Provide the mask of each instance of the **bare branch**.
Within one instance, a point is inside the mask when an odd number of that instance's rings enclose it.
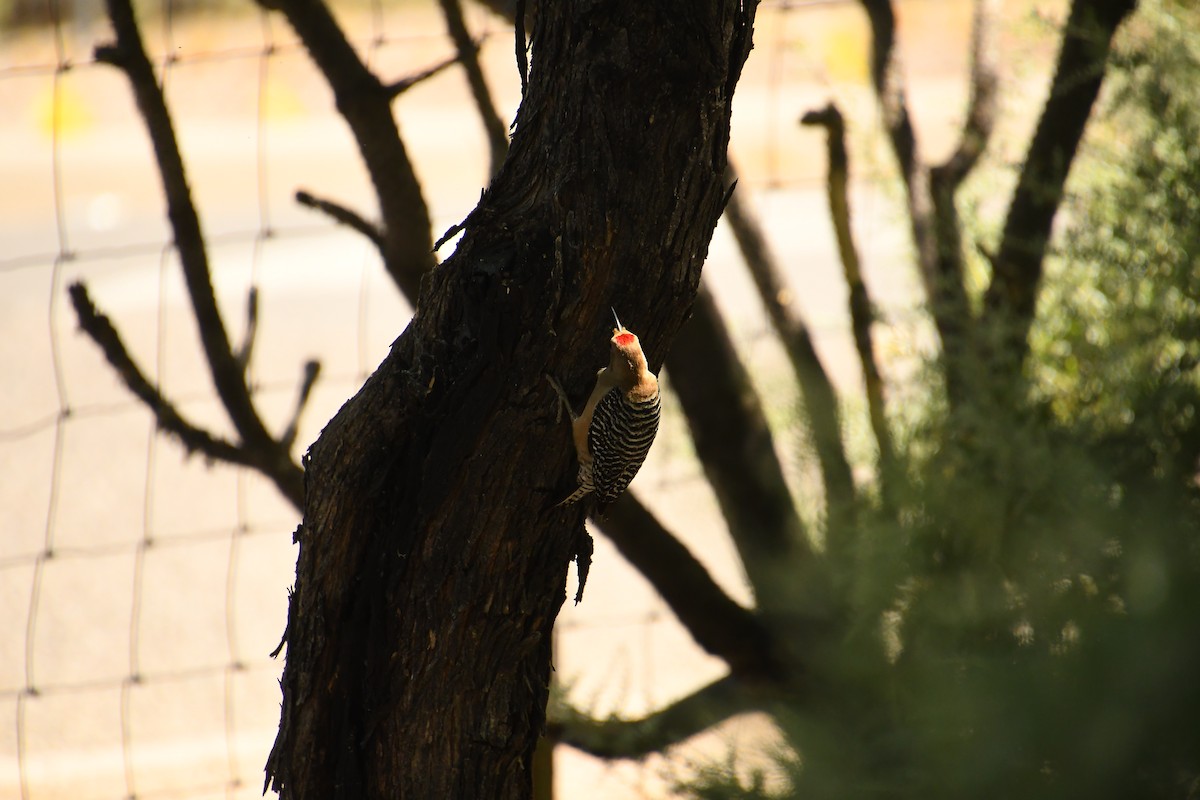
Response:
[[[247,300],[247,315],[246,328],[241,346],[237,350],[236,357],[244,377],[250,361],[257,332],[258,316],[258,294],[257,287],[252,286],[249,290]]]
[[[947,368],[947,390],[952,403],[963,394],[966,378],[963,374],[975,354],[973,316],[965,288],[963,230],[955,199],[957,190],[982,156],[994,127],[997,104],[998,81],[989,29],[996,12],[997,0],[976,0],[972,33],[970,77],[970,99],[960,139],[955,151],[944,163],[930,169],[929,180],[937,242],[936,258],[933,265],[934,281],[927,289],[941,335]]]
[[[906,183],[912,194],[914,178],[923,170],[914,129],[910,118],[895,40],[896,24],[894,9],[891,0],[860,0],[868,16],[872,34],[872,43],[870,73],[879,101],[890,140]]]
[[[1027,335],[1034,313],[1038,286],[1053,221],[1062,200],[1066,178],[1105,74],[1106,63],[1117,26],[1136,8],[1136,0],[1075,0],[1071,7],[1050,91],[1025,159],[1010,205],[996,258],[993,278],[985,293],[985,313],[1007,327],[1008,370],[1017,371],[1028,347]]]
[[[299,419],[305,408],[310,397],[312,389],[320,373],[320,362],[313,360],[305,362],[303,378],[298,393],[297,401],[292,417],[280,438],[280,446],[289,452],[294,444],[298,429]]]
[[[872,304],[862,277],[858,252],[853,239],[848,194],[848,157],[844,139],[845,131],[843,117],[836,105],[830,103],[823,110],[806,113],[800,122],[805,125],[817,125],[826,128],[828,140],[828,168],[827,190],[831,218],[849,292],[849,306],[855,343],[863,375],[869,415],[879,454],[879,477],[882,496],[887,497],[888,479],[893,469],[894,457],[891,437],[886,418],[883,384],[877,362],[872,339],[871,326],[873,319]]]
[[[972,26],[970,77],[970,93],[967,112],[956,150],[945,162],[932,170],[931,178],[935,185],[940,185],[943,191],[951,195],[968,175],[984,152],[994,130],[998,99],[998,78],[993,41],[990,31],[998,10],[999,0],[976,0]]]
[[[455,55],[447,58],[430,67],[387,85],[385,89],[389,98],[394,99],[412,88],[437,75],[449,67],[460,61],[460,55]],[[470,46],[477,52],[481,41],[470,41]]]
[[[547,737],[589,754],[605,758],[639,758],[655,752],[660,752],[736,715],[764,709],[764,704],[759,695],[732,677],[727,676],[641,719],[631,720],[613,717],[603,720],[593,719],[563,703],[548,710]]]
[[[201,226],[189,189],[171,118],[144,47],[129,0],[105,0],[117,39],[115,44],[96,48],[97,60],[117,66],[127,75],[153,145],[167,201],[168,213],[202,344],[216,390],[246,449],[252,452],[267,453],[277,448],[254,408],[241,366],[232,349],[216,303]]]
[[[812,550],[785,481],[761,404],[736,353],[710,293],[701,285],[690,319],[675,342],[665,362],[670,384],[680,399],[701,464],[713,488],[750,581],[760,602],[805,604],[793,592],[815,590],[819,595],[820,587],[804,585],[797,577],[802,566],[811,561]]]
[[[783,345],[795,372],[805,401],[804,408],[824,482],[832,532],[834,539],[852,523],[856,501],[854,482],[841,438],[841,425],[836,392],[815,349],[807,326],[792,302],[777,260],[757,219],[749,205],[734,188],[738,178],[732,163],[727,166],[726,181],[731,191],[724,213],[773,326]]]
[[[490,151],[490,175],[495,176],[507,155],[508,145],[507,127],[498,114],[477,56],[478,46],[470,37],[459,0],[439,0],[447,23],[447,28],[458,52],[458,59],[463,65],[475,103],[486,132]]]
[[[970,312],[961,273],[960,233],[956,219],[946,221],[952,228],[939,227],[929,169],[921,158],[905,95],[895,37],[895,16],[891,0],[860,0],[868,16],[872,33],[871,73],[886,128],[905,186],[910,227],[925,295],[943,347],[945,372],[948,394],[952,403],[963,394],[961,368],[964,362],[964,334],[969,330]],[[953,206],[952,198],[945,205]]]
[[[389,91],[360,59],[323,0],[257,0],[262,7],[281,11],[332,88],[338,110],[350,127],[363,158],[378,198],[383,226],[385,268],[409,301],[415,306],[419,295],[421,277],[435,266],[429,211],[391,109]]]
[[[70,285],[68,291],[81,328],[99,347],[125,386],[151,410],[160,429],[178,439],[189,453],[199,453],[210,459],[248,466],[255,465],[244,448],[213,435],[185,420],[178,411],[147,378],[130,355],[119,334],[108,317],[96,308],[84,284],[78,282]]]
[[[317,197],[305,190],[298,190],[295,195],[296,201],[302,205],[321,211],[336,221],[364,235],[383,252],[385,248],[385,237],[378,226],[368,221],[357,213],[339,204],[329,200]]]
[[[600,516],[591,521],[614,543],[625,558],[651,583],[679,620],[703,649],[727,662],[733,675],[747,679],[778,676],[781,668],[777,661],[771,634],[754,613],[735,602],[717,585],[708,572],[683,544],[664,528],[657,518],[628,490]]]

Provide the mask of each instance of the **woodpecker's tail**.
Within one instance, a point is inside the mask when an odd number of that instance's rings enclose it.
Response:
[[[556,508],[572,504],[578,501],[588,494],[593,491],[591,487],[587,486],[580,486],[570,495],[555,505]]]

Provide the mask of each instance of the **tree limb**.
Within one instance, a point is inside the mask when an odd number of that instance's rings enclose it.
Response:
[[[856,502],[856,493],[851,471],[841,438],[841,423],[836,392],[816,352],[807,326],[790,300],[778,262],[757,219],[739,192],[733,190],[738,177],[731,163],[725,176],[731,195],[724,212],[724,219],[729,225],[770,319],[796,374],[805,401],[804,409],[824,481],[831,538],[836,539],[852,526]]]
[[[96,60],[119,67],[128,77],[140,112],[146,124],[155,154],[166,197],[168,214],[202,345],[216,391],[241,440],[240,449],[290,499],[299,498],[302,488],[299,472],[290,457],[268,433],[254,406],[241,364],[231,345],[216,302],[201,225],[190,192],[170,113],[143,45],[130,0],[105,0],[116,37],[115,44],[99,46],[95,49]]]
[[[245,448],[216,436],[188,422],[147,378],[130,355],[112,321],[96,308],[84,284],[76,281],[67,288],[81,328],[98,346],[125,386],[151,410],[160,429],[176,438],[189,453],[198,453],[214,460],[253,467],[256,463]],[[289,500],[299,507],[300,497],[288,496]]]
[[[394,99],[419,84],[439,74],[447,68],[459,62],[461,56],[456,54],[441,61],[432,66],[387,85],[385,89],[389,98]],[[479,49],[480,41],[471,41],[470,45],[475,52]]]
[[[990,31],[998,10],[999,0],[975,0],[972,29],[968,107],[958,144],[953,154],[942,164],[933,168],[931,177],[936,184],[953,193],[976,165],[986,148],[994,130],[998,101],[998,78],[993,41]]]
[[[372,181],[379,203],[383,227],[385,268],[409,301],[415,306],[419,295],[421,277],[435,266],[429,211],[390,106],[392,94],[365,65],[350,44],[323,0],[257,0],[262,7],[282,12],[333,90],[337,107],[351,129]]]
[[[293,414],[280,438],[280,445],[289,451],[295,442],[298,430],[299,419],[307,405],[313,387],[320,373],[320,363],[314,360],[310,360],[305,363],[304,368],[303,378],[298,391],[297,399]]]
[[[802,522],[797,513],[775,451],[773,439],[758,398],[735,351],[710,293],[701,285],[691,316],[665,361],[670,383],[679,397],[701,463],[716,496],[761,607],[791,604],[796,598],[792,593],[804,582],[796,580],[801,567],[812,559],[811,548]]]
[[[601,515],[591,520],[617,547],[624,557],[650,582],[685,628],[705,651],[726,661],[733,675],[746,679],[778,677],[781,672],[770,633],[754,613],[735,602],[717,585],[708,572],[683,544],[664,528],[659,520],[639,502],[632,492],[627,491]]]
[[[356,212],[339,204],[329,200],[317,197],[305,190],[298,190],[295,195],[296,201],[301,205],[321,211],[339,223],[348,227],[360,233],[371,241],[382,253],[386,246],[384,234],[377,225],[368,221]]]
[[[970,376],[964,375],[979,352],[974,341],[975,329],[970,303],[966,294],[962,223],[956,204],[956,192],[984,153],[994,127],[997,104],[998,80],[989,30],[996,11],[997,0],[976,0],[972,31],[970,79],[970,97],[967,111],[957,147],[945,162],[930,169],[930,185],[937,242],[937,255],[934,267],[936,278],[930,298],[931,305],[939,310],[937,315],[947,369],[947,389],[952,403],[961,395]]]
[[[875,88],[891,144],[910,195],[910,202],[917,193],[919,176],[923,171],[915,133],[910,119],[895,38],[896,24],[894,9],[891,0],[860,0],[867,14],[872,33],[870,74]]]
[[[1106,62],[1117,26],[1136,8],[1136,0],[1075,0],[1072,4],[1049,94],[1030,145],[1013,195],[995,259],[993,276],[985,294],[985,312],[988,318],[1005,328],[1005,369],[1011,373],[1017,371],[1028,349],[1027,335],[1034,315],[1038,285],[1054,219],[1063,196],[1065,181],[1104,77]]]
[[[853,239],[848,194],[848,158],[844,137],[844,120],[837,106],[831,103],[823,109],[806,113],[800,122],[805,125],[818,125],[826,128],[828,143],[828,165],[827,192],[833,226],[849,294],[849,306],[855,343],[863,375],[869,416],[879,453],[879,476],[881,495],[886,498],[889,478],[894,466],[894,456],[891,437],[886,418],[883,383],[876,359],[871,330],[873,319],[872,304],[862,277],[858,252]]]
[[[258,323],[258,294],[257,287],[251,286],[248,292],[246,315],[246,326],[242,343],[237,350],[235,356],[243,375],[243,381],[250,362],[257,333]]]
[[[459,0],[438,0],[447,22],[447,28],[458,52],[458,59],[463,65],[475,104],[485,129],[489,146],[490,158],[489,174],[494,177],[507,154],[508,146],[507,127],[498,114],[477,56],[478,46],[472,39],[467,28]]]
[[[860,0],[868,16],[872,34],[871,77],[879,101],[885,127],[897,161],[906,192],[908,214],[919,270],[929,309],[943,347],[943,359],[948,395],[952,404],[963,395],[964,380],[961,373],[965,362],[963,335],[968,329],[970,313],[960,269],[953,268],[961,259],[957,242],[961,234],[955,227],[948,242],[941,238],[943,231],[938,227],[930,171],[922,159],[908,109],[895,38],[896,24],[892,0]],[[944,255],[950,260],[943,264]]]
[[[660,752],[736,715],[761,710],[765,704],[757,694],[732,677],[727,676],[643,718],[634,720],[612,717],[603,720],[593,719],[561,702],[550,709],[547,730],[548,737],[586,753],[603,758],[639,758],[656,752]]]

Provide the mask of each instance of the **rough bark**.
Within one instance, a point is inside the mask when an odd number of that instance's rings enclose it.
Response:
[[[332,420],[309,452],[296,586],[290,606],[280,731],[268,763],[268,782],[286,798],[389,797],[529,797],[534,748],[545,718],[552,624],[565,596],[565,573],[572,556],[586,548],[585,507],[551,508],[552,501],[574,481],[573,454],[566,423],[556,424],[554,399],[542,376],[554,372],[574,396],[581,398],[605,357],[610,304],[641,338],[656,370],[694,299],[711,232],[721,211],[731,95],[748,51],[755,4],[728,0],[699,5],[686,0],[617,0],[603,4],[579,1],[550,6],[534,22],[530,79],[507,161],[470,218],[456,253],[427,278],[418,314],[379,368]]]
[[[338,110],[350,127],[375,189],[382,219],[388,222],[380,231],[385,268],[407,298],[418,298],[422,276],[435,265],[429,211],[390,106],[395,92],[366,67],[347,39],[326,4],[320,0],[259,0],[261,7],[281,11],[301,40],[332,89]]]

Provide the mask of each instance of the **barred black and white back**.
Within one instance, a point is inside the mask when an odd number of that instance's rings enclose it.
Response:
[[[633,401],[617,387],[605,394],[596,406],[588,434],[588,441],[592,456],[590,483],[599,503],[605,505],[613,502],[629,484],[642,465],[656,436],[660,417],[660,400],[658,392],[648,399],[640,402]]]

